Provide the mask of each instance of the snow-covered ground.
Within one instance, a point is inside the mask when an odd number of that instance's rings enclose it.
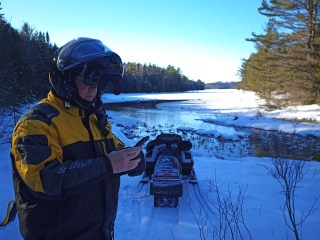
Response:
[[[218,158],[200,150],[192,149],[195,162],[195,169],[198,180],[198,185],[185,184],[183,196],[179,201],[179,208],[153,208],[153,198],[149,193],[149,184],[143,185],[139,183],[140,177],[123,177],[121,185],[118,214],[116,222],[115,233],[116,239],[139,239],[143,240],[156,239],[191,239],[220,239],[217,234],[225,229],[225,220],[216,208],[217,198],[215,186],[219,186],[219,192],[221,199],[228,203],[235,203],[236,199],[243,200],[243,204],[235,204],[234,207],[228,207],[229,211],[236,210],[236,206],[242,206],[242,215],[237,211],[239,223],[243,239],[264,239],[294,239],[293,233],[286,227],[283,215],[284,198],[280,184],[272,177],[269,170],[273,169],[272,159],[268,158],[246,157],[237,158],[233,157]],[[144,101],[153,99],[164,100],[183,100],[179,102],[162,103],[157,106],[161,109],[172,111],[186,110],[191,112],[206,111],[210,117],[205,121],[224,125],[252,127],[320,137],[320,109],[319,105],[292,107],[271,112],[259,109],[259,104],[263,103],[254,93],[235,90],[208,90],[198,92],[159,94],[122,94],[118,96],[110,95],[103,95],[104,102]],[[295,208],[298,221],[311,209],[315,202],[314,212],[303,222],[298,231],[303,240],[319,239],[320,231],[319,226],[320,214],[320,201],[314,202],[320,197],[320,163],[313,161],[307,161],[304,166],[303,177],[296,190],[295,196],[296,202]],[[9,144],[2,144],[0,148],[1,159],[0,164],[0,221],[4,218],[7,202],[15,197],[12,188],[11,169],[9,155]],[[115,133],[129,146],[135,144],[133,140],[127,138],[123,132],[123,127],[116,126],[116,122],[128,126],[136,127],[139,122],[131,117],[120,117],[114,112],[109,112]],[[21,239],[18,228],[18,220],[0,230],[0,240],[17,240]],[[194,129],[203,133],[211,129]],[[241,239],[240,234],[235,234],[234,239]],[[225,239],[231,239],[230,233]]]

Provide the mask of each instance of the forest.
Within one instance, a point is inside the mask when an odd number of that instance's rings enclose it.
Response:
[[[262,34],[252,33],[252,37],[247,39],[255,44],[256,52],[250,55],[249,59],[244,59],[239,70],[239,74],[241,81],[237,88],[257,92],[262,98],[266,99],[271,107],[280,107],[285,105],[320,104],[320,37],[319,0],[263,0],[261,6],[258,10],[260,14],[266,16],[268,20]]]
[[[200,80],[194,81],[189,79],[181,73],[180,68],[176,68],[173,66],[169,65],[165,68],[159,67],[153,64],[145,65],[147,64],[131,63],[124,63],[124,71],[125,73],[122,80],[122,92],[144,92],[148,93],[153,92],[177,92],[193,90],[205,90],[205,83]]]
[[[50,88],[48,77],[48,73],[52,65],[53,56],[58,47],[50,42],[50,37],[48,32],[41,32],[32,27],[26,22],[23,25],[19,30],[13,28],[6,19],[3,13],[0,2],[0,102],[0,109],[10,109],[14,111],[19,105],[24,104],[38,100],[46,96]],[[175,92],[191,90],[203,90],[206,85],[200,80],[194,81],[183,75],[180,69],[170,65],[165,68],[150,64],[149,65],[129,62],[124,64],[124,75],[122,81],[122,92]]]
[[[252,32],[252,36],[246,39],[254,44],[256,52],[251,54],[248,58],[243,60],[238,72],[241,80],[235,87],[241,89],[255,92],[268,101],[270,107],[280,107],[285,105],[312,104],[320,104],[320,37],[319,0],[262,0],[259,12],[268,19],[261,35]],[[40,32],[26,23],[18,30],[13,28],[3,13],[0,3],[0,107],[14,108],[18,105],[44,97],[50,88],[48,77],[48,72],[51,66],[54,53],[58,47],[50,42],[49,33]],[[206,88],[218,88],[225,87],[223,83],[211,84],[206,84],[199,79],[195,81],[190,79],[182,74],[180,68],[169,65],[165,68],[151,64],[147,65],[128,61],[124,66],[124,74],[122,82],[122,92],[172,92],[194,90],[202,90]]]

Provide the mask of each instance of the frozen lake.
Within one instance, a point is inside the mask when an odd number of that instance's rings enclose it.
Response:
[[[121,124],[126,130],[126,137],[137,140],[142,136],[150,135],[150,137],[155,136],[162,132],[181,133],[193,142],[194,149],[205,151],[213,156],[220,158],[231,157],[248,157],[252,156],[271,157],[280,154],[289,158],[302,159],[313,158],[312,152],[316,150],[320,152],[320,142],[319,138],[308,136],[310,137],[251,128],[227,126],[206,121],[209,119],[216,119],[221,116],[201,109],[190,111],[182,107],[173,109],[166,106],[170,105],[170,101],[137,101],[133,102],[109,103],[105,105],[107,112],[111,111],[115,114],[124,118],[128,117],[138,119],[140,123],[135,126],[128,127],[126,124]],[[208,131],[215,134],[208,135]],[[295,146],[294,150],[291,146]]]

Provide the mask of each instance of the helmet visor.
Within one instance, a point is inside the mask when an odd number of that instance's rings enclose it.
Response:
[[[113,85],[115,94],[119,94],[120,93],[121,89],[121,75],[117,74],[110,74],[109,71],[105,70],[92,70],[90,73],[85,76],[83,76],[83,83],[88,86],[91,86],[95,84],[97,85],[99,90],[101,91],[105,90],[105,89],[110,82]],[[119,92],[119,93],[115,93],[117,92]]]
[[[115,94],[119,94],[121,90],[121,80],[123,73],[123,66],[121,60],[118,55],[114,54],[109,57],[104,57],[95,61],[88,63],[84,64],[82,68],[77,74],[84,78],[83,82],[85,85],[90,86],[97,84],[100,91],[104,91],[107,86],[110,82],[112,84]]]
[[[57,66],[60,71],[63,71],[71,69],[83,63],[91,61],[104,56],[110,56],[114,53],[110,49],[101,42],[96,40],[92,41],[81,41],[75,45],[72,41],[69,45],[67,44],[61,48],[57,61]]]

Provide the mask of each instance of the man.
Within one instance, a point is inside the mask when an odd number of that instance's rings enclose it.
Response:
[[[57,50],[54,59],[54,65],[50,75],[50,81],[52,88],[47,97],[32,108],[20,119],[13,132],[11,154],[16,202],[20,225],[20,231],[24,239],[40,240],[106,240],[113,239],[114,223],[116,217],[120,179],[120,175],[127,173],[132,176],[141,174],[144,170],[144,156],[140,147],[124,148],[124,144],[112,133],[112,129],[102,108],[100,96],[107,83],[111,82],[114,87],[115,94],[120,94],[120,83],[123,73],[123,67],[120,57],[108,48],[99,40],[87,38],[79,38],[69,42]]]

